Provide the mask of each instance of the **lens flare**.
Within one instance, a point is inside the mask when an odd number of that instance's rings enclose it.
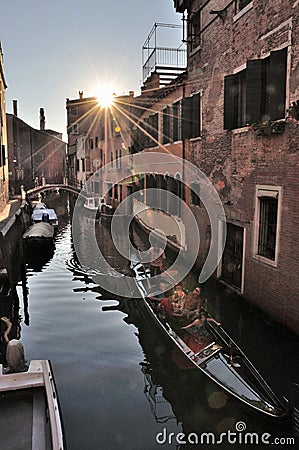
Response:
[[[108,85],[100,85],[95,88],[95,96],[97,97],[99,105],[103,107],[108,108],[112,106],[114,99],[116,95],[113,91],[112,87]]]

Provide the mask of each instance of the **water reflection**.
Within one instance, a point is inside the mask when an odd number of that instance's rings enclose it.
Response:
[[[95,450],[100,448],[115,450],[161,449],[155,438],[165,428],[168,434],[182,432],[186,434],[210,432],[217,433],[235,429],[236,422],[243,420],[249,431],[268,432],[275,436],[279,435],[292,436],[290,421],[283,422],[261,417],[225,394],[196,370],[184,367],[177,351],[162,334],[157,333],[138,307],[138,299],[117,298],[96,283],[93,276],[98,268],[81,265],[75,253],[71,238],[71,229],[69,221],[64,222],[67,206],[61,204],[62,220],[55,242],[56,248],[53,256],[40,272],[30,269],[17,287],[17,294],[24,299],[20,312],[17,298],[2,314],[12,314],[17,325],[21,313],[29,325],[30,308],[30,326],[22,328],[22,337],[28,359],[52,359],[65,425],[68,448],[72,450]],[[208,306],[212,313],[230,332],[245,352],[279,393],[284,393],[287,385],[297,377],[298,373],[294,362],[288,355],[295,355],[297,346],[288,338],[276,333],[246,308],[239,297],[235,299],[224,290],[207,283],[204,288],[204,294],[208,299]],[[103,253],[118,273],[111,282],[119,282],[122,273],[130,275],[128,261],[118,255],[110,238],[108,225],[98,224],[96,229],[98,241]],[[80,223],[83,235],[88,232],[89,223],[87,218]],[[173,441],[161,447],[168,449],[179,448],[179,444]],[[85,248],[82,239],[83,258],[95,250]],[[273,348],[278,349],[277,358],[273,362]],[[285,375],[281,376],[281,366],[286,368]],[[110,274],[98,272],[98,276],[106,277]],[[187,444],[181,448],[197,448]],[[222,449],[233,446],[221,445]],[[205,445],[198,448],[209,448]]]

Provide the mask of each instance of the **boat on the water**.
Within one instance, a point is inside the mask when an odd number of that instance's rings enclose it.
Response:
[[[49,223],[55,227],[59,226],[58,225],[58,219],[56,213],[53,209],[41,207],[39,208],[34,208],[33,212],[31,217],[34,223],[42,222],[46,222]]]
[[[183,356],[188,366],[198,369],[227,392],[242,402],[255,410],[272,417],[283,417],[289,412],[288,402],[284,399],[280,399],[273,391],[257,370],[238,346],[221,326],[212,321],[207,321],[206,327],[207,331],[207,336],[199,339],[188,332],[182,326],[181,318],[173,317],[166,318],[159,313],[155,304],[150,300],[149,295],[155,293],[155,288],[150,278],[150,271],[142,264],[134,261],[132,268],[136,277],[136,282],[143,301],[137,302],[143,313],[150,317],[157,326],[173,343]],[[167,271],[164,271],[164,278],[167,282]],[[207,313],[208,318],[213,318]],[[168,281],[172,281],[170,276]],[[160,292],[156,288],[156,293]]]
[[[104,199],[103,198],[95,197],[86,197],[84,204],[84,208],[91,211],[96,211],[100,210],[101,205],[104,203]]]
[[[2,365],[0,365],[0,403],[1,413],[0,417],[1,437],[2,443],[1,448],[42,450],[62,450],[66,448],[64,440],[63,429],[57,393],[51,366],[50,361],[46,360],[32,360],[27,371],[23,372],[3,374]]]
[[[35,241],[39,242],[51,241],[53,240],[54,232],[54,228],[51,224],[44,222],[37,222],[32,225],[27,229],[23,235],[23,239],[27,241]]]

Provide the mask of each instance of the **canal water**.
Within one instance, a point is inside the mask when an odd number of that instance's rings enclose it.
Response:
[[[73,244],[69,203],[62,197],[56,197],[49,206],[54,206],[59,215],[59,228],[55,241],[55,252],[48,254],[48,261],[30,263],[26,268],[26,289],[20,284],[17,289],[20,301],[21,335],[27,359],[50,359],[53,366],[61,406],[68,450],[139,450],[191,448],[214,448],[218,446],[212,439],[217,440],[221,433],[236,433],[236,423],[239,428],[237,444],[224,438],[221,448],[245,448],[240,440],[245,432],[258,434],[260,440],[256,448],[268,448],[261,441],[261,436],[265,433],[271,434],[271,439],[293,437],[291,418],[280,420],[269,419],[249,410],[239,402],[231,398],[195,371],[187,368],[165,339],[145,320],[136,304],[140,300],[116,298],[94,283],[87,268],[82,268],[76,256]],[[234,295],[226,288],[211,281],[203,289],[211,312],[238,343],[270,384],[280,396],[291,396],[298,381],[297,343],[294,336],[283,332],[247,305],[241,297]],[[109,234],[109,224],[99,222],[97,226],[97,236],[105,256],[116,269],[129,274],[128,261],[118,255]],[[193,445],[197,438],[201,439],[203,433],[210,433],[210,444]],[[82,234],[90,225],[90,219],[86,217],[81,220]],[[283,444],[274,448],[296,448]],[[24,309],[24,291],[28,304]],[[88,254],[93,249],[85,249]]]

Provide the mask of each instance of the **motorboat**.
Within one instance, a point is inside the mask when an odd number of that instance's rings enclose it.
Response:
[[[39,209],[34,208],[33,212],[31,217],[34,223],[43,222],[47,222],[56,227],[58,226],[58,219],[56,213],[54,209],[44,208],[37,208]]]
[[[2,447],[7,449],[62,450],[66,449],[64,437],[62,421],[56,388],[51,365],[49,360],[32,360],[27,371],[15,373],[10,373],[4,374],[2,365],[0,365],[0,406],[1,410],[0,421]]]
[[[100,210],[101,204],[105,203],[103,198],[95,197],[86,197],[84,204],[84,208],[91,211],[96,211]]]
[[[172,342],[183,357],[189,368],[198,369],[227,392],[248,406],[255,410],[272,417],[283,417],[289,412],[288,402],[284,399],[279,399],[264,379],[238,346],[221,326],[211,320],[206,322],[207,336],[198,339],[183,328],[182,318],[172,317],[166,317],[160,314],[155,302],[150,300],[149,294],[161,293],[151,282],[150,271],[143,264],[135,261],[132,266],[136,279],[136,283],[143,301],[136,303],[142,312],[152,319],[152,321]],[[164,281],[172,282],[171,276],[167,279],[167,270],[163,273]],[[207,312],[208,319],[213,319]]]

